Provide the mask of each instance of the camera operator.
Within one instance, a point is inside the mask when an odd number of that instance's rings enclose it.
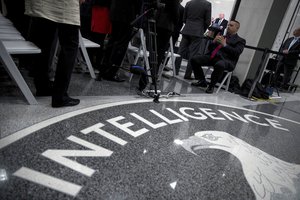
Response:
[[[241,53],[243,52],[244,47],[246,43],[245,39],[239,37],[237,33],[240,26],[239,22],[235,20],[231,20],[228,24],[227,28],[227,32],[226,36],[222,36],[220,26],[219,28],[217,24],[213,24],[208,33],[208,37],[213,37],[213,41],[208,45],[208,52],[203,55],[197,56],[192,57],[191,63],[195,77],[198,81],[191,84],[191,85],[201,87],[207,87],[207,83],[205,77],[202,66],[213,66],[214,69],[211,76],[211,80],[209,85],[207,89],[206,88],[206,93],[213,93],[215,85],[222,77],[224,70],[233,71]]]
[[[157,79],[160,64],[161,64],[164,58],[165,53],[168,49],[169,45],[169,40],[179,19],[179,13],[180,1],[178,0],[162,0],[156,2],[160,2],[160,6],[158,6],[156,16],[154,16],[156,20],[156,29],[157,37],[156,35],[157,47],[157,65],[155,69],[151,69],[151,74]],[[141,91],[144,90],[147,84],[147,77],[144,75],[142,75],[139,84],[139,88],[137,88]]]

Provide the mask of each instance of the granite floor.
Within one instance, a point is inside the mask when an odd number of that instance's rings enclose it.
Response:
[[[129,83],[129,74],[121,71],[121,76],[127,80],[123,83],[104,81],[99,82],[90,78],[88,73],[73,73],[69,92],[71,96],[80,98],[81,102],[79,106],[56,109],[51,108],[49,97],[37,97],[38,105],[28,105],[18,90],[2,70],[0,78],[0,199],[112,199],[116,200],[127,199],[218,199],[223,200],[270,199],[300,199],[300,92],[290,93],[280,93],[280,98],[264,101],[254,101],[223,90],[218,94],[206,94],[202,89],[189,86],[191,81],[183,80],[183,72],[176,78],[162,78],[160,85],[161,94],[160,103],[154,103],[152,98],[137,95],[135,89],[138,80],[136,76]],[[23,73],[27,82],[34,92],[32,80],[25,69]],[[168,92],[175,92],[181,95],[167,96]]]

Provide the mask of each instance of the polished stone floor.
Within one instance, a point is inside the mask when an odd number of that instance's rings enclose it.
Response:
[[[123,83],[115,83],[107,81],[98,82],[90,78],[88,73],[73,73],[69,94],[82,100],[79,106],[56,109],[50,108],[50,97],[38,97],[38,105],[28,105],[16,87],[5,76],[1,76],[0,86],[0,199],[135,199],[218,199],[222,200],[245,199],[300,199],[300,93],[280,93],[281,97],[266,101],[253,101],[232,93],[222,91],[218,94],[206,94],[201,88],[190,87],[190,81],[182,79],[182,72],[178,78],[163,78],[159,84],[163,95],[173,91],[181,95],[160,98],[160,103],[153,103],[152,98],[143,97],[136,94],[137,77],[129,82],[129,75],[125,73],[120,74],[127,80]],[[26,80],[32,89],[32,79],[28,76]]]

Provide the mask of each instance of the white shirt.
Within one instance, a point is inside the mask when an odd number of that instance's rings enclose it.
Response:
[[[219,25],[222,23],[223,19],[219,19],[218,24]]]
[[[290,44],[288,50],[296,43],[299,38],[300,37],[294,37],[294,38]]]

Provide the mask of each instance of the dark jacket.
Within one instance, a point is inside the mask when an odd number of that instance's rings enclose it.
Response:
[[[93,6],[94,5],[104,7],[109,7],[111,2],[111,0],[91,0]]]
[[[226,19],[223,19],[223,20],[219,26],[222,27],[222,34],[223,34],[225,29],[227,28],[228,22]],[[218,24],[220,20],[220,18],[218,18],[214,20],[215,21],[213,22]]]
[[[283,62],[285,64],[293,66],[296,66],[297,62],[300,52],[300,37],[297,42],[293,44],[293,46],[289,49],[289,53],[288,54],[281,57],[281,62]],[[293,41],[294,37],[291,37],[286,40],[280,50],[280,52],[281,52],[289,47],[290,43]]]
[[[182,31],[182,34],[187,35],[193,36],[202,37],[204,33],[211,23],[211,3],[206,0],[192,0],[186,3],[183,19],[185,25]]]
[[[179,10],[180,5],[179,0],[161,0],[161,4],[162,3],[166,5],[162,8],[159,8],[157,13],[156,20],[157,27],[158,27],[169,30],[169,31],[173,32],[176,24],[178,23],[180,15]]]
[[[246,43],[246,40],[238,36],[238,34],[234,34],[226,40],[226,46],[221,48],[216,55],[216,57],[218,57],[230,63],[231,63],[232,70],[234,69],[236,64],[238,61],[240,54],[242,53]],[[220,44],[217,43],[211,43],[208,47],[208,54],[211,54],[215,48]]]
[[[139,13],[140,15],[141,7],[141,1],[139,0],[113,0],[111,1],[110,14],[110,19],[112,22],[115,21],[127,23],[129,24],[131,22],[136,18]]]

